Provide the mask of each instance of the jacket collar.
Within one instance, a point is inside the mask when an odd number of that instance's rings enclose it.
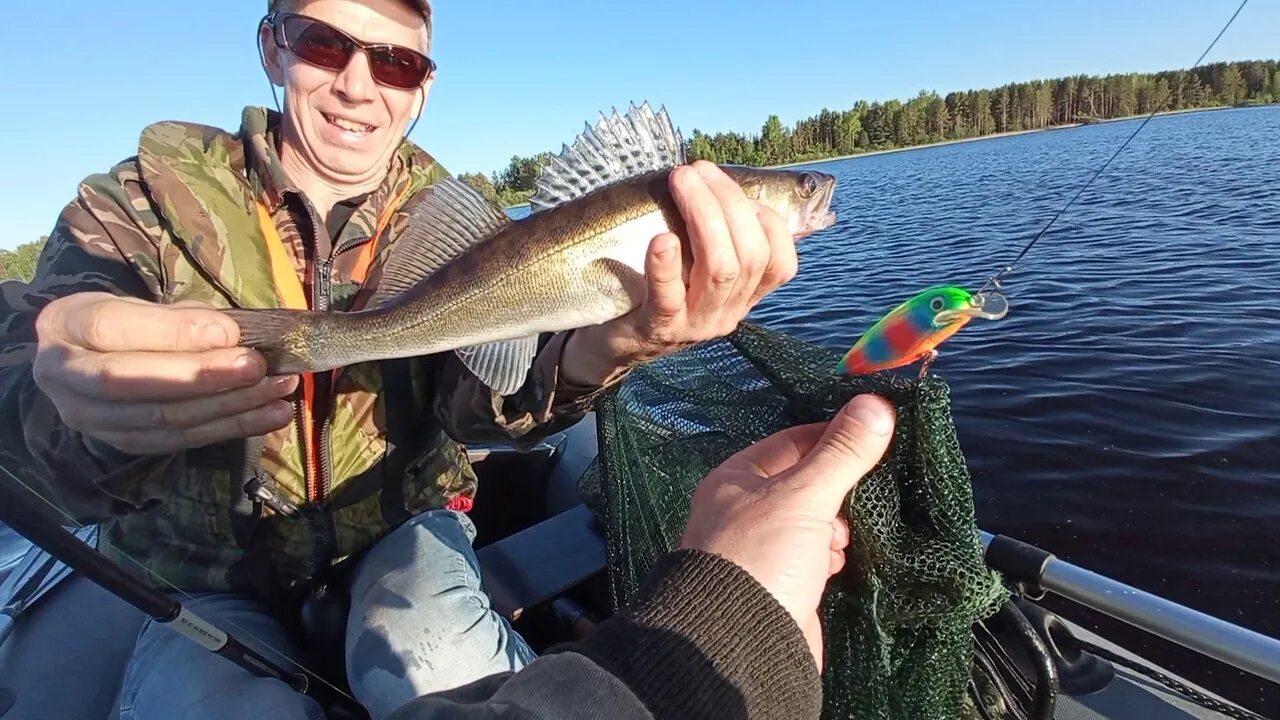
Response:
[[[241,307],[278,307],[264,242],[258,222],[256,204],[261,200],[273,214],[289,194],[300,192],[286,177],[275,149],[280,115],[266,108],[250,106],[244,109],[240,131],[234,134],[215,128],[191,123],[161,122],[145,128],[139,142],[139,162],[142,178],[154,200],[160,219],[189,257],[233,305]],[[405,139],[394,155],[384,181],[359,204],[338,241],[339,246],[358,242],[371,236],[383,210],[393,198],[402,197],[388,234],[395,237],[404,223],[403,202],[447,173],[429,155]],[[378,256],[384,256],[391,243],[383,241]]]

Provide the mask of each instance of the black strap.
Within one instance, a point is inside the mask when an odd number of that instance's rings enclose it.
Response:
[[[431,414],[415,412],[415,408],[410,359],[397,359],[380,363],[383,379],[388,451],[384,459],[382,490],[380,496],[380,505],[384,521],[393,529],[410,518],[404,491],[406,470],[413,459],[413,449],[419,445],[413,440],[423,438],[430,428],[424,426],[424,418]]]
[[[242,548],[247,548],[254,529],[261,516],[262,500],[257,496],[255,485],[261,484],[261,458],[263,447],[263,439],[260,435],[245,440],[239,444],[242,450],[238,458],[234,452],[229,460],[231,476],[233,481],[231,498],[230,519],[232,530],[238,545]]]

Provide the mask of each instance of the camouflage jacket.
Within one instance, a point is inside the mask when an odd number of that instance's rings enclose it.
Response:
[[[274,147],[277,113],[247,107],[238,133],[171,121],[145,128],[136,156],[85,180],[50,234],[33,282],[0,284],[0,412],[6,420],[0,435],[0,463],[82,522],[103,522],[103,551],[148,583],[162,585],[157,578],[186,590],[240,590],[272,593],[302,590],[337,562],[357,554],[407,518],[435,507],[468,508],[477,486],[462,442],[531,443],[581,419],[602,388],[570,387],[556,372],[566,334],[546,338],[526,386],[504,398],[481,384],[450,353],[408,360],[361,364],[343,369],[327,392],[318,384],[315,418],[320,456],[315,473],[307,468],[299,421],[263,438],[260,475],[272,492],[297,507],[250,500],[244,490],[246,442],[226,443],[162,457],[132,457],[67,428],[32,378],[35,315],[53,298],[80,291],[103,291],[163,303],[192,300],[220,307],[278,307],[257,212],[258,201],[268,208],[314,307],[348,310],[365,294],[351,278],[355,261],[388,202],[402,197],[399,207],[446,173],[434,159],[407,141],[401,145],[381,186],[367,196],[349,201],[350,218],[332,240],[309,202],[287,181]],[[376,286],[379,269],[406,218],[397,211],[378,245],[364,287]],[[145,574],[121,553],[147,567]]]

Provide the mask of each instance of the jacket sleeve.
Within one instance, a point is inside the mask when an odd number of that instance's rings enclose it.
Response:
[[[586,640],[554,648],[519,672],[494,675],[457,689],[422,697],[399,708],[388,720],[435,720],[442,717],[463,720],[582,720],[606,717],[621,720],[672,720],[784,718],[803,720],[818,719],[823,702],[820,675],[797,624],[779,603],[742,568],[720,557],[694,550],[681,550],[664,556],[650,573],[630,609],[604,622]]]
[[[127,455],[70,429],[61,419],[55,406],[35,383],[32,370],[37,348],[35,324],[39,312],[54,299],[80,292],[101,292],[152,300],[160,287],[155,245],[146,232],[142,214],[149,211],[138,187],[132,163],[126,161],[108,173],[90,176],[79,187],[76,197],[64,208],[42,250],[33,279],[29,283],[13,280],[0,283],[0,416],[7,418],[0,430],[0,465],[80,522],[92,522],[145,507],[161,497],[160,478],[172,476],[180,457],[139,457]],[[6,473],[0,472],[0,480],[13,481]]]
[[[436,373],[434,410],[444,430],[459,443],[505,443],[528,448],[544,437],[568,428],[584,417],[597,397],[622,380],[626,372],[615,375],[598,386],[578,386],[567,381],[560,372],[561,360],[571,331],[544,336],[526,383],[515,394],[504,396],[487,387],[452,353],[442,354]]]

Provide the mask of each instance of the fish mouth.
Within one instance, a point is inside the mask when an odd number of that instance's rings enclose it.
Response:
[[[807,221],[802,225],[796,235],[799,239],[828,228],[834,224],[836,217],[834,212],[829,210],[817,216],[811,215]]]
[[[836,215],[831,206],[836,185],[836,178],[830,174],[813,172],[822,181],[819,190],[806,204],[804,215],[805,219],[795,236],[802,238],[819,231],[829,228],[835,223]]]
[[[970,307],[953,310],[945,310],[936,314],[934,320],[936,325],[941,326],[956,322],[967,322],[974,319],[991,320],[991,321],[1003,319],[1007,314],[1009,308],[1007,300],[1002,294],[995,292],[990,292],[974,295],[970,301]]]

